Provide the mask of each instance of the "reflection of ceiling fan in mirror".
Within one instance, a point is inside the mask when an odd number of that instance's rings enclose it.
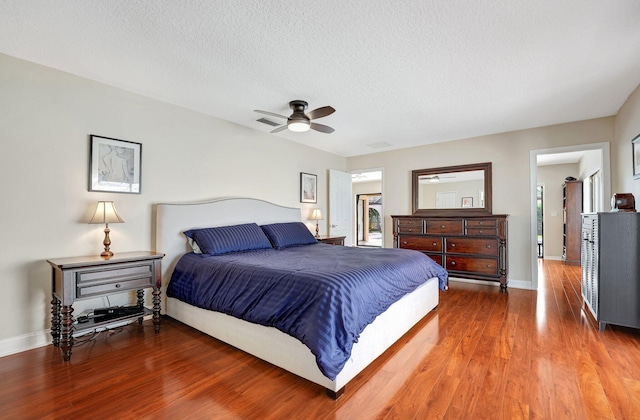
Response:
[[[289,117],[267,111],[257,110],[253,111],[274,117],[286,119],[287,123],[282,125],[271,131],[271,133],[276,133],[288,129],[294,132],[304,132],[310,129],[324,133],[330,133],[335,132],[333,128],[328,126],[312,122],[312,120],[325,117],[335,112],[334,108],[330,106],[326,106],[316,109],[305,114],[308,105],[307,101],[297,100],[289,102],[289,106],[293,112]]]
[[[424,176],[419,176],[419,182],[422,183],[435,183],[440,182],[441,179],[452,178],[456,178],[456,176],[452,175],[446,176],[448,175],[422,175]]]

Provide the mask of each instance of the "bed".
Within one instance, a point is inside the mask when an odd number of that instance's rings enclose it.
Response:
[[[416,286],[411,292],[405,294],[365,327],[352,345],[348,358],[340,366],[339,371],[329,375],[325,366],[319,366],[317,355],[300,340],[285,333],[274,327],[246,321],[224,313],[189,304],[174,297],[167,297],[167,287],[174,271],[193,255],[184,233],[197,228],[211,228],[247,224],[268,225],[301,222],[301,210],[297,208],[282,207],[265,201],[247,198],[229,198],[206,202],[182,204],[157,204],[156,209],[156,250],[166,254],[162,272],[163,311],[166,315],[209,335],[299,376],[322,386],[330,397],[338,398],[344,390],[346,384],[395,342],[428,313],[437,307],[439,290],[444,287],[442,278],[432,277]],[[353,253],[365,250],[321,244],[308,246],[323,252],[338,252],[340,247],[345,252]],[[280,251],[264,250],[273,254]]]

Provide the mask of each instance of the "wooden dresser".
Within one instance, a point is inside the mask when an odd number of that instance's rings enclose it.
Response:
[[[423,252],[446,269],[451,277],[455,277],[500,282],[501,291],[506,293],[507,285],[507,215],[494,215],[468,216],[391,216],[393,221],[394,247],[417,250]]]

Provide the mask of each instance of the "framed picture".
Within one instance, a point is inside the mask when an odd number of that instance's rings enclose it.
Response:
[[[317,203],[317,176],[313,174],[300,173],[300,203]]]
[[[141,194],[141,143],[127,141],[94,135],[90,135],[89,187],[89,191],[104,192],[113,192]]]
[[[640,179],[640,134],[632,140],[632,147],[633,169],[633,179]]]
[[[462,208],[469,208],[473,207],[473,197],[462,197],[461,200],[461,204]]]

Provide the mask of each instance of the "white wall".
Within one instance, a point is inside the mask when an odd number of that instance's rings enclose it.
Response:
[[[0,255],[0,288],[4,296],[0,308],[0,356],[30,346],[41,344],[50,325],[50,269],[45,259],[98,254],[102,250],[103,226],[87,224],[89,214],[98,200],[113,200],[125,224],[111,224],[112,251],[119,252],[154,249],[152,205],[159,202],[196,201],[228,196],[256,197],[287,206],[302,207],[304,216],[311,207],[299,204],[299,172],[318,174],[318,207],[327,212],[327,168],[345,170],[347,159],[175,106],[153,100],[55,70],[0,54],[0,136],[3,151],[0,155],[0,171],[2,182],[2,205],[0,211],[4,241]],[[89,133],[142,143],[142,195],[88,192]],[[97,303],[79,303],[76,313],[84,306],[100,306],[106,303],[101,301]]]
[[[640,134],[640,86],[638,86],[618,112],[615,123],[615,139],[612,145],[611,154],[612,180],[612,192],[625,192],[634,194],[636,202],[636,208],[640,210],[640,180],[633,180],[632,157],[631,140]]]
[[[393,243],[390,215],[405,215],[411,213],[411,171],[416,169],[487,162],[492,162],[493,178],[493,214],[508,214],[509,252],[509,279],[512,286],[529,288],[533,286],[531,268],[532,258],[535,258],[534,240],[531,236],[531,203],[529,166],[531,150],[613,141],[614,117],[603,118],[479,137],[348,158],[349,170],[384,166],[385,222],[385,247],[391,247]]]

